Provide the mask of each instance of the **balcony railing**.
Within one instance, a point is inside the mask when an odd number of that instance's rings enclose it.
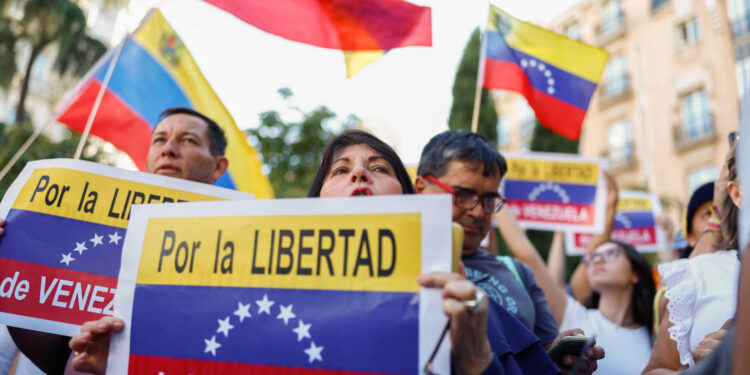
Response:
[[[673,140],[677,149],[682,149],[713,140],[718,136],[715,127],[713,114],[707,114],[701,119],[700,123],[695,124],[692,126],[688,126],[682,122],[673,126]]]

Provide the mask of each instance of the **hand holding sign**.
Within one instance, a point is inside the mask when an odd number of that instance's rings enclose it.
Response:
[[[81,328],[81,332],[72,337],[69,346],[76,354],[72,362],[73,370],[97,374],[104,374],[106,370],[107,358],[109,352],[110,336],[113,331],[117,332],[123,329],[123,323],[122,319],[111,317],[104,317],[99,320],[84,323]]]

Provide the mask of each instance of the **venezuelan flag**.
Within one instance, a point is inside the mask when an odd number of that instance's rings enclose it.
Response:
[[[432,46],[431,25],[431,8],[415,5],[402,0],[269,0],[204,0],[207,2],[266,32],[294,41],[331,49],[343,50],[347,69],[347,77],[351,77],[367,65],[382,57],[390,49],[408,46]]]
[[[226,155],[229,160],[229,170],[217,181],[215,185],[253,193],[260,199],[274,197],[270,183],[261,170],[261,164],[255,151],[247,142],[245,136],[203,75],[186,47],[158,9],[154,10],[134,34],[126,38],[90,133],[110,142],[132,158],[140,170],[144,170],[152,131],[158,120],[159,114],[166,108],[178,106],[193,108],[217,122],[224,131],[228,141]],[[83,131],[87,120],[116,51],[110,51],[94,68],[68,101],[59,110],[58,121],[77,131]]]
[[[590,101],[605,66],[608,56],[606,51],[563,36],[515,18],[496,7],[490,6],[488,27],[485,36],[485,62],[483,86],[489,89],[498,89],[514,91],[523,95],[534,110],[537,118],[542,125],[562,136],[572,140],[579,138],[583,121]]]

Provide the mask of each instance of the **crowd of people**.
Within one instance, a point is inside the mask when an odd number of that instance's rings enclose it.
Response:
[[[540,256],[498,191],[507,169],[506,161],[491,142],[481,135],[465,131],[446,131],[433,137],[423,149],[414,184],[393,148],[365,131],[346,130],[328,143],[308,195],[312,198],[405,194],[450,194],[453,198],[452,217],[464,230],[460,273],[426,273],[416,281],[424,287],[442,289],[444,313],[450,317],[450,329],[452,373],[461,374],[665,374],[683,371],[687,374],[750,374],[750,359],[740,353],[750,339],[750,271],[738,248],[739,211],[743,197],[736,161],[738,135],[731,135],[731,149],[718,181],[697,189],[687,208],[684,228],[689,246],[678,253],[679,258],[657,266],[663,286],[657,291],[650,263],[632,245],[611,239],[618,194],[613,178],[605,176],[609,183],[605,232],[594,238],[568,284],[560,276],[560,258],[559,234],[548,265]],[[211,184],[227,169],[226,140],[214,121],[192,110],[182,108],[165,111],[152,136],[146,172]],[[123,329],[125,322],[114,316],[84,324],[73,338],[9,327],[8,331],[21,352],[45,373],[63,373],[68,365],[81,372],[103,374],[106,370],[110,336]],[[513,257],[499,257],[482,243],[493,228],[493,219]],[[547,350],[569,337],[590,337],[583,346],[556,356]]]

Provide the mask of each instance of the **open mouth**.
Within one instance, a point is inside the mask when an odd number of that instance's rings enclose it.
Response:
[[[364,187],[360,187],[352,191],[351,196],[369,196],[373,195],[372,191],[368,188]]]

